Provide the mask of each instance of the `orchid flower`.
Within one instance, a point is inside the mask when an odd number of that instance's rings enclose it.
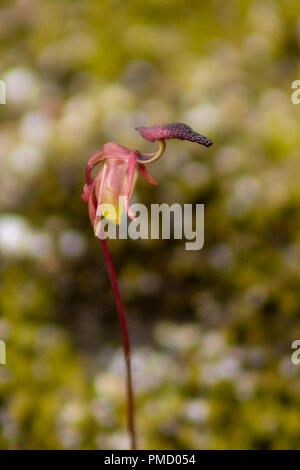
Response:
[[[140,134],[146,139],[152,142],[158,141],[159,145],[158,151],[154,153],[143,153],[138,150],[131,150],[125,147],[115,143],[107,143],[88,160],[86,167],[86,183],[84,187],[83,200],[89,204],[89,213],[96,237],[100,235],[100,221],[103,216],[119,225],[121,214],[119,208],[119,197],[122,196],[126,202],[126,210],[130,218],[135,219],[134,215],[131,211],[129,201],[133,191],[137,177],[138,171],[151,184],[156,185],[158,184],[149,173],[145,165],[157,161],[163,154],[166,148],[165,139],[176,139],[187,140],[208,146],[212,144],[210,140],[194,131],[188,125],[181,123],[173,123],[164,125],[149,127],[151,128],[141,127],[137,128]],[[93,167],[103,161],[103,166],[93,181],[91,174]],[[110,203],[115,209],[112,215],[107,211],[101,214],[101,205],[105,206]]]
[[[83,200],[89,204],[89,211],[92,224],[93,224],[95,235],[99,237],[101,215],[114,222],[119,225],[121,214],[119,208],[119,197],[124,197],[126,202],[126,210],[129,216],[134,220],[134,216],[129,205],[129,201],[132,194],[137,177],[137,166],[141,175],[146,178],[149,183],[155,185],[159,184],[151,177],[144,164],[140,163],[141,155],[137,150],[132,151],[125,147],[114,143],[107,143],[89,159],[86,168],[86,183],[84,187]],[[91,176],[91,171],[94,166],[103,161],[103,166],[94,181]],[[107,204],[110,204],[116,209],[112,215],[108,211],[98,215],[100,206],[106,207]],[[90,194],[93,193],[91,199]]]
[[[151,142],[158,142],[159,147],[156,153],[143,153],[138,150],[132,150],[115,143],[105,143],[101,149],[92,155],[87,162],[85,174],[86,180],[83,190],[82,198],[88,205],[90,219],[96,236],[100,238],[109,276],[114,293],[122,331],[124,352],[126,368],[128,414],[127,412],[128,428],[132,449],[136,449],[136,436],[134,414],[134,399],[132,383],[130,345],[125,308],[122,301],[116,275],[106,239],[101,237],[101,221],[103,217],[119,225],[122,212],[125,210],[130,218],[134,220],[135,216],[130,208],[130,199],[134,188],[138,173],[142,176],[152,185],[158,185],[145,166],[156,161],[164,154],[166,146],[165,140],[170,139],[188,140],[208,147],[212,144],[211,140],[196,132],[187,125],[182,123],[172,123],[157,126],[136,128],[140,135]],[[92,170],[99,162],[103,165],[94,179],[91,174]],[[119,208],[120,196],[125,203],[123,207]],[[108,206],[115,208],[113,212],[103,209]]]

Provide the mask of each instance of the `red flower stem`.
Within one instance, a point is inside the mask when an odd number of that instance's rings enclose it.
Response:
[[[127,405],[127,422],[131,445],[131,450],[136,450],[136,435],[135,422],[134,399],[133,387],[132,383],[131,360],[130,343],[125,309],[122,300],[114,267],[107,241],[106,239],[100,239],[109,276],[111,284],[114,294],[121,327],[126,370],[126,383]]]

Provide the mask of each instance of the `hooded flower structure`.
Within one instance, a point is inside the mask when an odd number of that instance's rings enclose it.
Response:
[[[115,143],[107,143],[88,160],[86,167],[86,183],[84,187],[82,198],[88,204],[90,220],[94,228],[95,233],[100,239],[109,276],[114,294],[122,332],[124,354],[126,369],[127,422],[131,449],[137,449],[136,437],[134,397],[132,378],[130,344],[126,315],[119,288],[116,274],[106,238],[101,238],[101,219],[104,217],[118,224],[124,208],[130,217],[134,219],[134,215],[130,209],[129,202],[134,186],[138,171],[151,184],[158,185],[148,172],[145,165],[158,160],[165,151],[165,139],[176,138],[199,143],[209,147],[212,143],[210,140],[194,131],[187,124],[175,123],[146,128],[141,127],[137,129],[143,137],[152,142],[158,141],[159,145],[158,152],[151,154],[146,154],[136,150],[131,150]],[[102,162],[103,164],[95,178],[91,176],[92,168]],[[124,205],[119,208],[120,196]]]
[[[134,188],[138,172],[151,184],[155,185],[159,184],[152,177],[147,170],[145,165],[153,162],[159,159],[165,151],[165,139],[174,139],[187,140],[201,144],[209,147],[212,143],[209,139],[194,131],[188,125],[181,123],[172,123],[147,128],[143,127],[136,128],[142,137],[152,142],[158,141],[159,145],[159,150],[155,153],[147,154],[143,153],[138,150],[131,150],[125,147],[115,143],[107,143],[88,160],[86,167],[86,183],[84,187],[82,198],[89,205],[89,214],[94,230],[96,236],[100,236],[102,216],[118,225],[124,208],[133,220],[135,217],[130,208],[129,202]],[[103,165],[94,180],[91,175],[91,172],[95,165],[101,163],[102,161]],[[123,206],[119,207],[119,200],[120,196],[124,202]]]

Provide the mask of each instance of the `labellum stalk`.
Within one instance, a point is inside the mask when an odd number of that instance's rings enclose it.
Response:
[[[121,213],[124,208],[133,221],[135,217],[131,210],[129,202],[133,191],[138,172],[152,185],[158,184],[149,173],[145,165],[155,162],[163,155],[166,147],[165,139],[174,139],[187,140],[201,144],[207,147],[213,144],[210,140],[194,131],[184,123],[171,123],[147,128],[143,127],[137,128],[142,137],[152,142],[158,141],[159,147],[158,151],[154,153],[143,153],[138,150],[133,151],[116,143],[107,143],[98,151],[90,157],[86,165],[85,176],[86,182],[84,186],[82,198],[88,205],[90,220],[95,234],[100,240],[110,281],[112,287],[121,326],[126,372],[127,418],[127,426],[130,439],[130,448],[134,451],[137,447],[134,398],[132,380],[131,352],[126,313],[122,300],[115,270],[106,238],[102,236],[102,229],[101,220],[105,217],[117,224],[120,224]],[[113,217],[100,206],[104,204],[110,204],[116,209]],[[99,163],[104,164],[94,179],[91,175],[92,169]],[[119,213],[119,199],[122,195],[125,200],[125,206]]]

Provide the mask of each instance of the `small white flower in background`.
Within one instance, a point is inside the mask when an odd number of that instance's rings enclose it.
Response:
[[[22,217],[12,214],[1,216],[0,219],[0,251],[7,256],[30,256],[36,258],[43,258],[51,253],[52,247],[52,239],[46,232],[38,231],[34,231],[26,220]]]
[[[193,422],[196,423],[201,423],[206,421],[209,415],[209,408],[208,403],[204,400],[201,399],[197,400],[192,400],[188,401],[185,407],[185,413],[188,419]]]
[[[6,89],[7,99],[10,105],[21,106],[25,106],[30,105],[36,102],[39,94],[40,88],[39,82],[36,76],[29,68],[23,67],[17,67],[7,71],[3,76],[3,80],[6,85]]]
[[[0,250],[9,255],[18,255],[23,254],[26,250],[27,242],[29,234],[29,230],[26,221],[22,218],[18,216],[10,215],[5,215],[0,218]]]
[[[14,148],[10,154],[9,162],[12,168],[17,172],[22,174],[22,176],[27,175],[33,175],[39,173],[43,159],[42,154],[39,148],[35,145],[28,143],[22,143]]]
[[[20,127],[21,135],[23,139],[32,142],[41,143],[45,143],[49,138],[51,134],[52,127],[52,123],[49,117],[45,114],[41,112],[32,112],[25,114],[21,122]]]

